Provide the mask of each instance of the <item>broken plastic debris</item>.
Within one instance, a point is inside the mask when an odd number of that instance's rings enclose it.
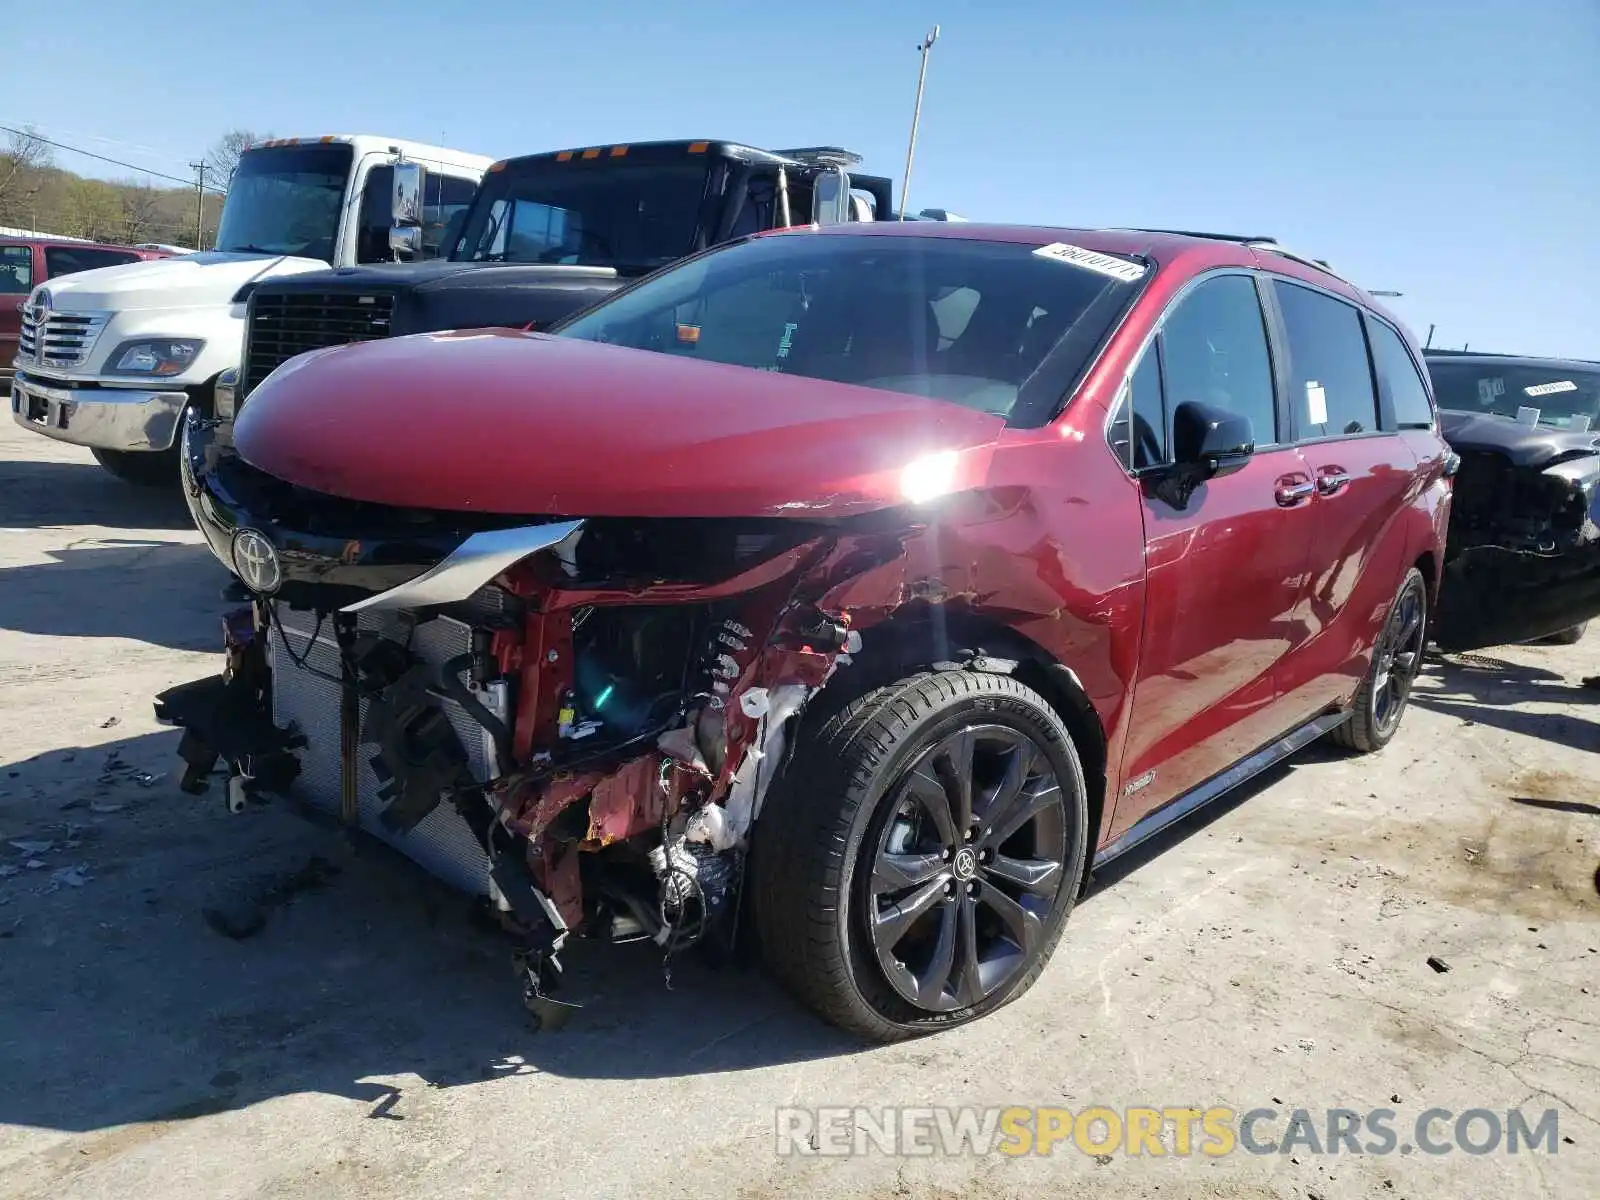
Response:
[[[55,843],[51,840],[23,840],[11,840],[10,845],[22,854],[33,856],[49,853],[54,847]]]
[[[82,887],[92,878],[87,874],[88,869],[86,865],[81,864],[76,866],[58,869],[51,874],[52,881],[58,884],[74,887]]]
[[[21,869],[15,865],[11,864],[0,864],[0,878],[12,876],[20,873]]]
[[[104,815],[118,812],[127,808],[127,804],[122,802],[92,801],[89,806],[91,812]]]
[[[140,771],[136,773],[133,777],[140,786],[147,788],[153,786],[160,781],[164,777],[164,773],[160,774],[155,774]]]
[[[730,839],[727,830],[727,814],[720,805],[710,804],[696,811],[689,817],[684,836],[687,841],[708,844],[722,849],[731,846],[736,839]]]
[[[744,692],[740,698],[740,707],[746,716],[756,720],[766,715],[770,706],[770,695],[767,689],[762,687],[752,687]]]
[[[42,869],[47,865],[44,861],[37,859],[29,859],[24,864],[25,868],[29,870],[37,870]]]
[[[1426,961],[1428,966],[1433,969],[1436,973],[1445,973],[1451,970],[1450,965],[1444,960],[1436,956],[1429,956]]]
[[[662,753],[675,760],[702,772],[709,773],[709,768],[698,746],[692,725],[687,725],[666,732],[659,737],[656,744]]]

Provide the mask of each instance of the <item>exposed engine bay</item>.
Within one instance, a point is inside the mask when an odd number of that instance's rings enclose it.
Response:
[[[1553,635],[1600,614],[1600,434],[1531,427],[1508,418],[1442,411],[1443,433],[1461,460],[1457,475],[1434,640],[1445,650],[1462,651]]]
[[[559,979],[559,952],[569,935],[657,943],[666,956],[711,938],[732,948],[748,834],[783,760],[789,722],[861,646],[861,636],[831,590],[900,555],[898,540],[849,537],[798,520],[562,520],[447,534],[425,513],[404,522],[391,509],[381,537],[324,553],[311,533],[290,544],[236,521],[227,544],[235,570],[256,595],[226,618],[224,673],[170,690],[157,698],[157,718],[183,728],[184,789],[204,792],[211,773],[226,768],[229,808],[240,812],[262,792],[289,793],[383,839],[462,891],[484,895],[513,939],[525,1002],[541,1022],[559,1023],[565,1008],[548,995]],[[264,481],[235,459],[205,493],[211,515]],[[427,569],[393,569],[409,553],[431,555],[441,540],[459,543]],[[330,497],[318,520],[345,517]],[[218,522],[201,523],[215,546]],[[383,591],[370,585],[408,575]]]

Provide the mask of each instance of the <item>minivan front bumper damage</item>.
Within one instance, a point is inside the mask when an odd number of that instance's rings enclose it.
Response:
[[[895,607],[875,573],[897,578],[902,538],[783,519],[691,521],[482,516],[397,510],[311,494],[254,470],[195,420],[187,430],[182,474],[192,514],[214,553],[256,593],[226,619],[224,672],[160,694],[157,718],[183,729],[184,788],[200,792],[219,765],[226,766],[230,809],[261,793],[286,793],[389,842],[458,888],[486,896],[515,942],[526,1002],[540,1019],[558,1019],[547,994],[557,977],[556,955],[568,934],[657,942],[669,953],[707,937],[731,943],[748,837],[779,769],[793,719],[862,645],[850,606],[871,601],[866,624]]]
[[[1443,650],[1458,652],[1539,639],[1567,630],[1600,614],[1600,450],[1582,448],[1530,461],[1497,444],[1451,439],[1462,460],[1457,479],[1433,639]]]

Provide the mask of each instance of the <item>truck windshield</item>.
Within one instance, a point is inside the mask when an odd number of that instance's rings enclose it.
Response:
[[[1036,426],[1050,420],[1122,312],[1142,290],[1142,265],[1127,261],[1131,282],[1037,253],[1035,244],[875,234],[793,233],[759,237],[707,252],[596,305],[550,330],[552,334],[736,366],[925,396],[1000,415],[1013,425]]]
[[[487,175],[471,210],[453,258],[466,261],[610,266],[629,273],[643,273],[682,257],[693,251],[710,172],[704,158],[687,162],[654,163],[605,158],[592,163],[543,160]]]
[[[1522,420],[1527,423],[1579,431],[1600,430],[1600,363],[1586,368],[1573,364],[1525,362],[1451,361],[1434,359],[1427,362],[1439,408],[1478,414],[1490,413]]]
[[[352,161],[352,146],[332,143],[251,150],[241,157],[224,202],[216,242],[216,250],[305,257],[331,262],[335,253],[340,213]]]

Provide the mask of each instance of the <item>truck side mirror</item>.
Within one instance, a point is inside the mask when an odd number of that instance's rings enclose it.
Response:
[[[393,187],[389,241],[391,251],[403,258],[417,256],[422,250],[423,196],[426,180],[426,170],[419,162],[396,162],[393,167]]]
[[[847,222],[850,218],[851,206],[850,177],[842,167],[831,167],[818,174],[813,182],[813,204],[812,223],[819,225],[829,225]]]

